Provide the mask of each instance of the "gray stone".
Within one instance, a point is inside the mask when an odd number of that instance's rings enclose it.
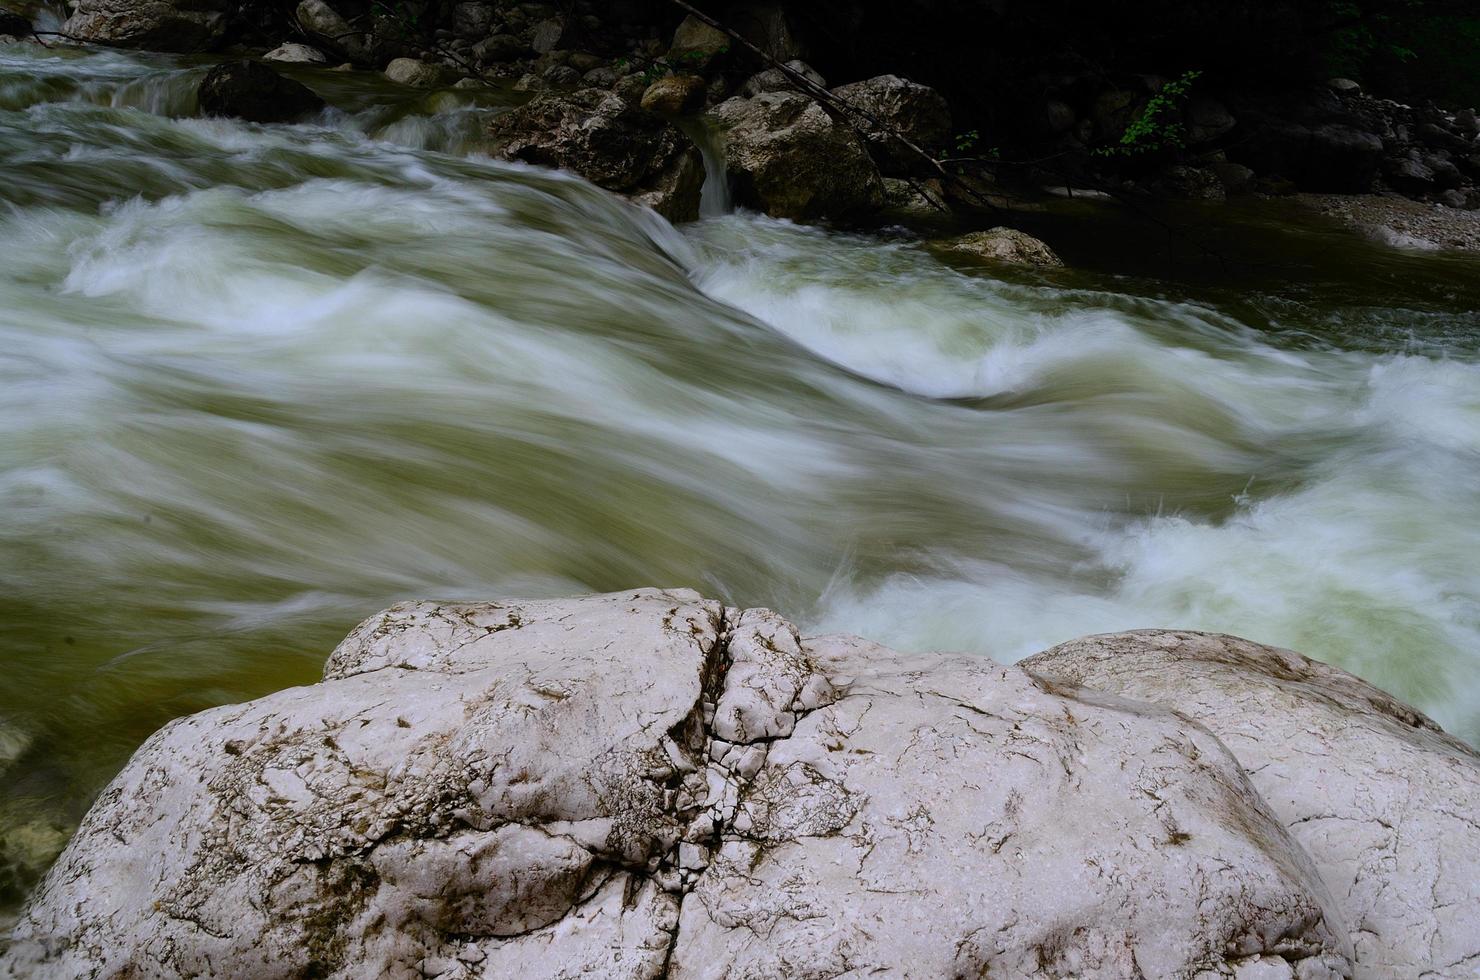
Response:
[[[1078,639],[1030,658],[1019,665],[1036,674],[1170,707],[1210,729],[1241,762],[1255,787],[1313,860],[1340,907],[1354,944],[1358,978],[1472,978],[1480,964],[1480,756],[1408,706],[1346,672],[1291,652],[1221,635],[1153,630]]]
[[[453,30],[455,34],[470,39],[484,38],[488,35],[495,22],[495,11],[492,4],[485,2],[461,2],[453,6]]]
[[[546,54],[558,48],[560,40],[564,32],[564,23],[557,19],[552,18],[540,22],[535,26],[531,35],[529,46],[537,53]]]
[[[179,52],[204,51],[216,46],[224,37],[230,5],[225,0],[81,0],[62,28],[63,32],[77,38],[108,46]]]
[[[498,117],[489,126],[498,154],[504,158],[571,170],[602,187],[623,194],[657,211],[673,222],[697,219],[704,164],[698,148],[669,122],[612,93],[594,89],[582,89],[567,95],[545,95]]]
[[[750,99],[730,98],[713,111],[723,129],[727,166],[737,203],[779,217],[803,221],[846,216],[876,210],[884,204],[881,177],[861,138],[852,128],[835,120],[814,101],[797,93],[769,92]]]
[[[945,99],[933,89],[895,75],[884,75],[833,88],[831,93],[847,104],[862,109],[865,115],[852,120],[865,137],[870,152],[884,174],[897,175],[921,169],[924,162],[900,137],[933,154],[945,147],[951,131],[951,114]]]
[[[1042,267],[1061,267],[1065,264],[1045,242],[1018,230],[1000,226],[932,244],[933,249],[950,254],[966,256],[991,262]]]
[[[352,27],[349,22],[324,0],[301,0],[295,11],[295,17],[302,30],[328,50],[342,55],[357,64],[368,64],[372,59],[372,44],[369,35]]]
[[[742,84],[737,94],[747,98],[767,92],[778,91],[802,91],[801,87],[792,78],[778,68],[773,67],[753,75]],[[786,63],[786,67],[807,79],[820,88],[826,88],[826,82],[823,76],[801,60],[793,60]]]
[[[385,77],[393,82],[419,88],[434,88],[442,86],[446,81],[446,72],[441,66],[428,63],[412,58],[398,58],[391,61],[384,70]]]
[[[487,37],[475,44],[472,49],[473,56],[481,63],[500,63],[514,61],[527,56],[531,50],[528,45],[517,37],[507,34],[498,34]]]
[[[326,55],[314,48],[300,43],[287,42],[262,56],[264,61],[301,64],[327,64],[328,60]]]
[[[645,110],[672,117],[688,115],[704,107],[706,95],[706,86],[703,79],[693,75],[667,75],[654,81],[644,92],[641,98],[641,107]]]

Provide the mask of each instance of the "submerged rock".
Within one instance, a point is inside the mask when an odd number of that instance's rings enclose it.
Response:
[[[691,592],[642,590],[566,601],[495,604],[405,603],[368,619],[330,656],[323,683],[180,719],[154,735],[103,794],[24,914],[6,965],[39,974],[180,977],[230,972],[238,976],[654,977],[843,975],[1100,977],[1254,975],[1255,968],[1314,978],[1346,975],[1351,949],[1323,883],[1220,742],[1200,726],[1164,709],[1045,682],[1027,671],[968,656],[906,656],[851,637],[808,640],[769,610],[728,610]]]
[[[1061,267],[1065,264],[1046,243],[1021,231],[1005,227],[995,227],[984,231],[974,232],[952,239],[931,244],[933,249],[949,253],[969,256],[994,262],[1043,267]]]
[[[1470,977],[1480,965],[1480,756],[1416,711],[1352,675],[1297,654],[1231,637],[1174,631],[1141,631],[1079,639],[1027,659],[1021,665],[1034,673],[1173,708],[1210,729],[1239,760],[1257,790],[1313,860],[1340,907],[1355,949],[1357,977]]]
[[[816,101],[794,92],[767,92],[750,99],[731,98],[713,110],[724,131],[727,166],[737,202],[774,216],[804,221],[847,216],[877,210],[885,203],[881,175],[856,131],[831,117]]]
[[[110,46],[177,52],[206,51],[220,42],[225,33],[230,6],[223,0],[81,0],[62,28],[63,32],[79,39]]]
[[[931,154],[943,147],[950,135],[951,119],[948,103],[938,92],[924,85],[893,75],[884,75],[833,88],[832,94],[867,113],[867,117],[855,121],[881,171],[888,175],[898,175],[920,169],[922,162],[919,155],[900,140],[901,136]]]
[[[304,85],[280,75],[272,69],[258,62],[238,61],[217,65],[207,72],[198,89],[198,102],[201,110],[205,115],[234,117],[261,123],[290,121],[324,108],[324,101]]]
[[[584,89],[565,95],[545,95],[500,116],[490,124],[490,134],[502,158],[570,170],[605,188],[628,196],[676,222],[697,219],[704,166],[698,147],[668,121],[607,91]]]

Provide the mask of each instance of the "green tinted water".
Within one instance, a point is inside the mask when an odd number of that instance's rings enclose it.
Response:
[[[898,228],[853,236],[734,214],[678,230],[574,179],[479,159],[477,133],[502,96],[410,93],[361,76],[303,72],[338,107],[308,125],[267,127],[192,118],[197,67],[173,59],[0,48],[0,852],[0,904],[12,903],[140,740],[174,716],[315,679],[326,653],[359,618],[399,598],[554,595],[646,585],[689,585],[740,604],[771,604],[812,629],[846,629],[909,648],[956,648],[1009,660],[1085,632],[1155,625],[1227,630],[1338,662],[1410,700],[1473,741],[1480,727],[1480,267],[1473,258],[1398,253],[1258,207],[1176,212],[1229,261],[1211,261],[1152,224],[1070,206],[1024,219],[1068,256],[1076,271],[1002,278],[943,264]]]

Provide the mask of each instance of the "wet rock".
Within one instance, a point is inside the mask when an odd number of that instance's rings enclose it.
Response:
[[[201,111],[206,115],[235,117],[252,122],[265,123],[291,121],[324,108],[323,100],[301,83],[284,77],[260,62],[240,61],[220,64],[209,70],[201,82],[198,91],[198,100]]]
[[[740,96],[748,98],[767,92],[780,91],[800,91],[798,84],[789,76],[778,68],[773,67],[753,75],[742,84],[738,92]],[[826,82],[823,76],[801,60],[793,60],[786,63],[786,67],[807,79],[820,88],[826,88]]]
[[[868,116],[853,121],[865,138],[870,152],[885,175],[898,175],[920,169],[922,161],[899,137],[906,139],[932,154],[945,146],[951,131],[950,110],[944,98],[933,89],[895,75],[883,75],[833,88],[832,93],[846,103],[864,111]]]
[[[1358,978],[1473,976],[1480,953],[1480,835],[1480,756],[1410,707],[1345,672],[1294,653],[1226,636],[1153,630],[1078,639],[1027,659],[1021,666],[1037,675],[1168,706],[1209,728],[1238,759],[1272,810],[1311,856],[1337,902],[1354,944]]]
[[[658,79],[648,86],[641,98],[641,107],[645,110],[672,117],[690,114],[704,107],[706,96],[706,86],[703,79],[693,75],[668,75]]]
[[[314,48],[300,43],[287,42],[263,55],[263,61],[302,64],[327,64],[328,60],[326,55]]]
[[[225,0],[80,0],[62,28],[63,32],[77,38],[99,44],[118,47],[178,52],[190,52],[207,50],[217,45],[225,35],[229,6]]]
[[[974,232],[952,239],[931,244],[933,249],[951,254],[968,256],[993,262],[1042,267],[1061,267],[1065,264],[1046,243],[1023,232],[1005,227],[996,227],[984,231]]]
[[[625,195],[656,210],[673,222],[696,219],[703,178],[702,156],[692,142],[665,119],[611,93],[594,89],[583,89],[563,96],[545,95],[494,119],[489,130],[501,157],[574,171],[597,185]]]
[[[384,70],[385,77],[391,81],[417,88],[438,88],[446,82],[446,73],[442,67],[411,58],[398,58],[391,61]]]
[[[705,71],[713,62],[729,49],[731,42],[729,36],[689,14],[676,28],[667,56],[672,63],[701,72]]]
[[[751,99],[731,98],[716,108],[713,114],[723,128],[727,165],[737,203],[774,216],[804,221],[847,216],[876,210],[883,205],[883,188],[878,170],[860,136],[848,126],[833,119],[815,101],[796,93],[770,92]]]
[[[1204,728],[1172,711],[1063,684],[975,657],[902,655],[852,637],[806,639],[770,610],[727,610],[690,592],[640,591],[554,602],[399,605],[366,621],[329,657],[324,682],[178,720],[152,737],[104,793],[28,908],[3,965],[22,975],[181,976],[300,976],[601,977],[980,976],[1043,977],[1346,976],[1351,945],[1312,864],[1256,794],[1230,752]]]

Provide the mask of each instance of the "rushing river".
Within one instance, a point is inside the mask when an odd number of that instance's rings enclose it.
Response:
[[[101,787],[146,735],[172,717],[314,679],[328,650],[359,618],[398,598],[554,595],[646,585],[689,585],[736,603],[772,605],[813,630],[848,630],[909,649],[954,648],[1008,661],[1085,632],[1163,625],[1233,632],[1338,663],[1415,703],[1472,742],[1480,733],[1480,265],[1473,258],[1394,253],[1329,228],[1287,228],[1254,205],[1192,216],[1229,225],[1220,241],[1244,258],[1212,269],[1134,222],[1067,212],[1029,216],[1076,269],[1042,276],[947,266],[903,228],[851,235],[733,214],[679,229],[575,179],[477,157],[481,126],[507,97],[458,91],[427,95],[328,70],[300,74],[337,106],[309,125],[267,127],[191,117],[199,65],[144,56],[7,46],[0,52],[0,906],[13,904]]]

